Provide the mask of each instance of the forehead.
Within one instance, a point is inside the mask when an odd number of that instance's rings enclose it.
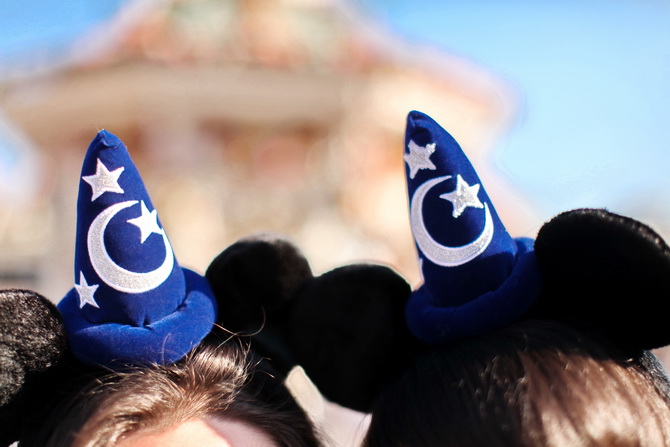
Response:
[[[199,447],[203,446],[214,447],[277,447],[268,435],[262,431],[242,422],[237,421],[214,419],[187,421],[169,429],[159,432],[142,432],[133,434],[116,445],[120,447],[152,447],[156,446],[167,447]]]

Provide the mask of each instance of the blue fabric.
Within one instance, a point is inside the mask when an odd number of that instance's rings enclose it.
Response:
[[[454,138],[430,117],[414,110],[408,115],[405,142],[405,159],[411,222],[424,282],[411,296],[406,309],[407,322],[413,334],[427,343],[438,343],[464,336],[484,332],[510,323],[522,315],[539,294],[540,283],[531,240],[522,239],[517,241],[510,236],[496,212],[475,170]]]
[[[519,251],[515,267],[510,276],[495,290],[486,292],[472,300],[459,305],[440,306],[435,304],[433,297],[424,286],[414,291],[406,307],[406,313],[408,325],[413,335],[427,343],[436,344],[447,341],[489,332],[507,326],[524,314],[538,297],[541,285],[531,239],[521,238],[517,239]]]
[[[112,366],[121,362],[172,362],[182,357],[210,331],[216,317],[216,302],[207,281],[199,275],[179,266],[141,178],[124,144],[115,135],[103,130],[93,140],[84,159],[79,190],[75,254],[74,287],[58,305],[63,316],[69,341],[75,355],[88,363]]]
[[[59,304],[59,309],[64,319],[70,348],[80,360],[93,365],[102,365],[113,368],[129,363],[147,364],[152,363],[167,364],[179,360],[203,339],[209,332],[216,315],[209,292],[209,285],[203,277],[187,269],[183,270],[189,292],[182,300],[182,304],[169,314],[146,325],[135,326],[112,321],[105,323],[93,323],[85,318],[79,307],[79,300],[76,292],[73,288]]]

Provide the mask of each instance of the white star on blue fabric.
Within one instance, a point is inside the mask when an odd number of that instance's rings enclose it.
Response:
[[[97,162],[96,171],[95,175],[83,176],[82,179],[91,185],[93,194],[91,200],[92,202],[106,192],[111,192],[124,194],[124,190],[118,185],[118,180],[125,167],[120,167],[110,172],[98,157]]]
[[[435,170],[436,167],[429,158],[435,151],[436,143],[427,144],[425,147],[419,146],[412,140],[409,141],[408,146],[410,153],[405,153],[403,157],[410,169],[410,177],[412,180],[420,169],[426,169]]]
[[[452,215],[454,218],[458,218],[468,206],[478,208],[483,208],[483,205],[477,196],[481,185],[477,184],[470,186],[462,178],[459,173],[457,177],[456,189],[454,191],[440,195],[440,198],[451,201],[453,205],[453,211]]]
[[[99,285],[89,285],[86,280],[82,272],[80,270],[80,284],[75,284],[74,286],[79,296],[80,302],[80,308],[83,308],[86,303],[99,309],[99,306],[95,300],[94,295]]]
[[[141,232],[141,242],[144,243],[147,238],[153,233],[156,233],[162,235],[163,231],[158,224],[157,217],[157,210],[148,211],[144,201],[141,201],[141,216],[139,217],[127,220],[127,222],[137,226]]]

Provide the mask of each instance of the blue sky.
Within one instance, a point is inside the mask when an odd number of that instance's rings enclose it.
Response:
[[[616,211],[670,216],[670,104],[670,2],[649,0],[507,1],[480,0],[472,2],[425,0],[420,4],[395,0],[364,0],[370,13],[384,19],[390,28],[415,43],[437,47],[472,59],[514,84],[522,94],[522,109],[513,130],[496,150],[496,164],[519,187],[533,196],[534,202],[547,215],[582,206],[608,207]]]
[[[415,43],[434,46],[472,59],[515,85],[522,95],[522,106],[513,130],[499,145],[494,154],[496,165],[521,189],[528,192],[535,206],[548,217],[561,211],[582,206],[604,206],[620,212],[651,214],[670,218],[670,109],[670,2],[659,0],[570,0],[556,1],[520,0],[494,1],[424,0],[420,3],[397,0],[356,0],[374,17],[385,22],[390,29]],[[124,0],[23,0],[0,2],[0,74],[20,62],[40,69],[59,62],[59,51],[73,39],[113,13]]]
[[[22,0],[18,1],[4,0],[0,2],[0,76],[17,65],[40,69],[58,64],[61,53],[73,40],[115,13],[124,0]]]

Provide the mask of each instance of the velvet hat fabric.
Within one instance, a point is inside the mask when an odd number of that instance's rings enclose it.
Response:
[[[74,276],[74,286],[59,304],[71,349],[79,359],[88,363],[112,366],[118,362],[145,363],[170,363],[183,357],[209,333],[216,318],[216,302],[205,278],[190,270],[180,267],[141,178],[124,144],[116,136],[104,130],[99,132],[90,145],[83,163],[78,200]]]
[[[499,328],[512,322],[524,313],[539,294],[540,282],[533,250],[533,240],[526,238],[512,239],[497,214],[473,167],[454,138],[430,117],[414,110],[408,116],[406,130],[404,159],[406,168],[411,225],[424,282],[411,296],[406,309],[407,322],[413,334],[426,343],[438,343]]]

